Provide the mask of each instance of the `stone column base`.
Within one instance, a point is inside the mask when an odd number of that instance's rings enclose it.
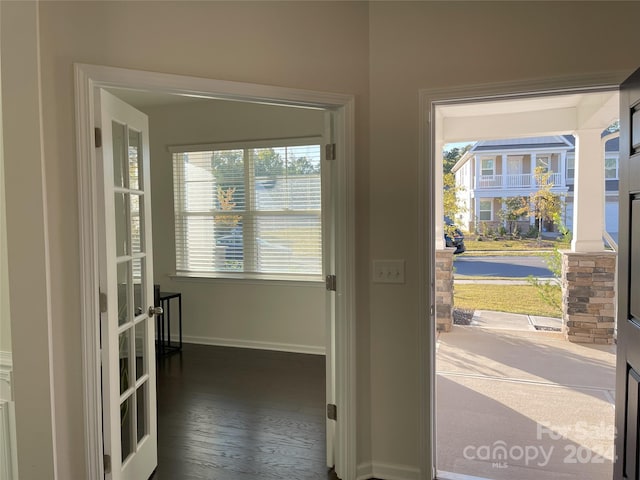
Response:
[[[453,296],[453,254],[455,248],[436,249],[435,287],[436,298],[435,301],[435,309],[436,325],[437,331],[448,332],[451,330],[453,323],[453,307],[454,303]]]
[[[612,344],[614,340],[616,313],[616,252],[581,253],[562,251],[562,278],[563,328],[566,337],[569,341],[579,343]]]

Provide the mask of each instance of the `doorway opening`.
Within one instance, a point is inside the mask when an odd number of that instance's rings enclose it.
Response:
[[[453,273],[456,263],[452,251],[445,252],[446,224],[441,220],[446,211],[441,198],[442,154],[446,143],[464,149],[464,141],[472,144],[454,168],[456,185],[465,185],[466,211],[452,221],[468,239],[466,251],[477,250],[477,235],[493,249],[498,242],[511,238],[508,220],[497,215],[510,197],[526,198],[541,186],[532,165],[551,178],[552,186],[563,191],[563,205],[581,202],[580,190],[567,183],[567,171],[574,168],[567,155],[555,150],[552,141],[565,142],[573,132],[580,139],[582,175],[574,177],[578,183],[589,167],[584,128],[597,132],[598,142],[618,114],[617,88],[609,86],[596,89],[568,90],[530,94],[483,97],[472,92],[465,100],[431,100],[432,175],[436,180],[432,229],[436,251],[431,254],[435,268],[430,277],[435,287],[435,316],[431,359],[433,386],[432,434],[434,479],[462,479],[555,478],[563,474],[575,474],[581,478],[600,478],[612,472],[615,375],[615,351],[612,330],[606,346],[594,346],[594,340],[584,337],[589,344],[577,343],[566,313],[552,325],[536,324],[534,314],[511,318],[501,314],[471,315],[466,326],[453,324],[456,284]],[[598,254],[582,248],[580,242],[593,233],[580,230],[581,216],[572,215],[573,241],[565,246],[571,251]],[[471,275],[469,283],[479,284],[486,298],[491,287],[507,293],[508,279],[480,279],[481,275]],[[598,239],[604,252],[604,159],[602,155],[594,165],[602,165],[599,205],[602,211]],[[535,224],[547,236],[555,236],[551,222],[541,218]],[[478,267],[488,262],[485,254],[468,260]],[[520,294],[516,294],[505,302],[514,304]],[[562,333],[551,333],[558,324]]]
[[[347,421],[337,423],[327,420],[327,466],[334,466],[341,477],[350,479],[350,471],[355,471],[354,444],[355,432],[353,420],[354,396],[352,389],[355,365],[353,302],[353,231],[350,223],[353,217],[352,178],[353,150],[352,98],[347,96],[199,79],[83,65],[76,65],[76,92],[78,103],[78,143],[81,190],[81,225],[83,252],[84,301],[83,312],[85,375],[87,404],[88,478],[102,478],[105,469],[102,463],[102,439],[100,434],[99,359],[96,343],[98,330],[91,320],[100,307],[95,303],[96,282],[96,251],[93,214],[97,192],[91,186],[95,181],[95,155],[87,133],[93,130],[90,115],[95,88],[134,92],[148,101],[157,102],[161,97],[170,103],[183,104],[185,100],[201,103],[205,101],[274,108],[326,112],[320,122],[324,130],[333,129],[336,157],[341,160],[330,179],[333,186],[331,208],[336,209],[332,216],[323,212],[324,234],[323,243],[331,248],[331,255],[325,255],[322,271],[342,279],[337,285],[337,293],[329,293],[318,302],[326,313],[325,343],[312,352],[307,345],[293,344],[293,350],[308,353],[327,353],[326,381],[327,403],[336,405],[339,416]],[[225,345],[272,349],[285,345],[288,341],[272,342],[255,340],[244,345],[233,338]],[[243,279],[228,278],[219,282],[231,293]],[[246,281],[250,289],[258,290],[268,279],[253,279]],[[277,286],[295,289],[297,284],[289,279],[274,282]],[[205,334],[199,336],[196,329],[190,341],[207,344]],[[194,291],[206,289],[204,280],[192,280]],[[164,216],[173,216],[173,209],[170,201],[161,209]],[[194,130],[206,128],[197,118],[193,125]],[[239,136],[226,140],[245,141],[252,138]],[[173,237],[173,233],[159,237],[161,242]],[[191,138],[177,143],[202,143]],[[260,299],[268,304],[269,294],[261,294]],[[218,338],[209,338],[209,343],[223,344]],[[159,222],[154,211],[154,235]],[[273,134],[266,134],[253,140],[263,140]],[[183,280],[169,278],[175,283]],[[256,117],[244,116],[249,121]],[[311,295],[318,296],[317,288]],[[309,136],[297,133],[295,137]],[[151,132],[154,126],[152,117]]]

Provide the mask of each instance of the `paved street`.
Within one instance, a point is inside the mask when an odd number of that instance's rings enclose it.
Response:
[[[549,278],[554,276],[546,266],[545,257],[535,256],[465,256],[464,254],[455,257],[454,261],[455,273],[455,278],[460,278],[465,276],[512,277],[527,277],[531,275],[538,278]]]

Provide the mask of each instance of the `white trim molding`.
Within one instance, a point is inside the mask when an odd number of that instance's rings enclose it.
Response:
[[[435,163],[441,156],[437,147],[442,148],[445,138],[442,132],[436,132],[436,124],[442,129],[444,117],[437,107],[495,100],[512,100],[544,96],[604,91],[617,89],[620,82],[628,76],[628,72],[607,72],[602,74],[536,79],[525,81],[463,86],[440,89],[423,89],[419,91],[419,146],[418,169],[418,244],[430,246],[425,249],[419,249],[418,268],[420,290],[418,309],[420,321],[419,342],[420,414],[419,463],[421,472],[416,478],[423,480],[434,480],[436,471],[435,452],[435,352],[434,317],[430,312],[434,311],[435,294],[433,287],[436,242],[439,237],[436,226],[436,176],[442,169],[436,169]]]
[[[392,480],[420,480],[420,471],[418,468],[402,465],[392,464],[388,464],[376,462],[372,463],[369,462],[358,465],[357,476],[357,480],[368,480],[373,478],[377,479]]]
[[[183,342],[192,344],[216,346],[240,348],[264,350],[277,351],[316,355],[325,355],[326,347],[322,346],[304,345],[270,342],[250,340],[210,337],[188,336],[183,336]]]
[[[15,421],[14,403],[0,399],[0,479],[14,480],[18,480],[17,469],[17,457],[16,444]]]
[[[0,400],[13,401],[12,375],[13,367],[12,356],[11,352],[0,351]]]
[[[82,366],[83,370],[86,460],[86,480],[100,480],[104,477],[103,460],[99,342],[98,262],[97,170],[94,137],[94,90],[102,87],[125,88],[169,94],[294,106],[332,111],[335,117],[337,154],[338,182],[337,188],[336,251],[337,278],[335,335],[336,399],[340,421],[336,423],[336,471],[343,480],[356,480],[356,390],[355,279],[355,158],[354,95],[349,95],[252,84],[83,64],[75,64],[76,136],[79,206],[81,283]]]

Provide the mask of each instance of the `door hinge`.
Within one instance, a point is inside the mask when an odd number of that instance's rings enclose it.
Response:
[[[106,454],[104,454],[103,457],[104,473],[106,474],[111,473],[111,456]]]
[[[334,404],[327,404],[327,418],[331,420],[337,420],[337,406]]]
[[[102,137],[101,128],[97,127],[95,127],[94,132],[95,143],[95,147],[98,148],[102,147]]]
[[[99,303],[100,313],[106,313],[107,311],[107,296],[104,292],[99,292]]]
[[[335,160],[336,158],[336,145],[337,144],[334,143],[330,144],[326,144],[325,147],[325,159],[328,160]]]
[[[336,276],[334,275],[327,275],[325,280],[326,290],[331,291],[336,291]]]

